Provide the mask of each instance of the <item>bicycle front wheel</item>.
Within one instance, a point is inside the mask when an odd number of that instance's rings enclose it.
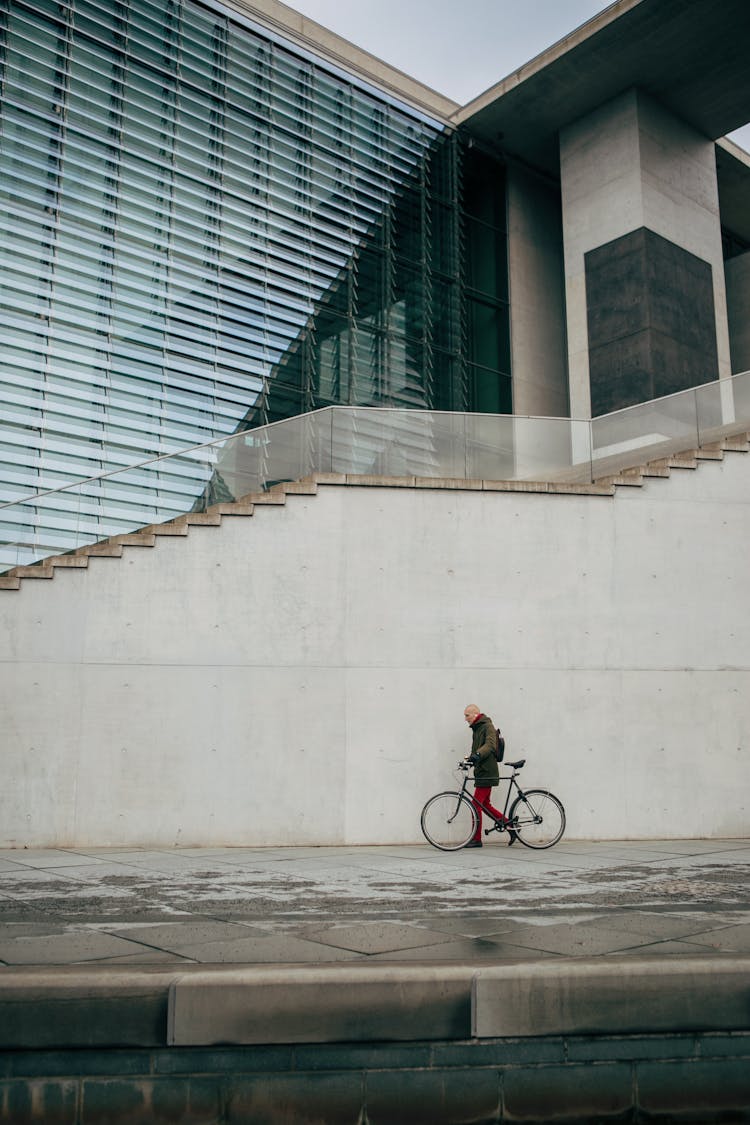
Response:
[[[443,792],[432,797],[424,806],[421,816],[421,829],[426,838],[434,847],[447,851],[458,850],[465,846],[474,835],[477,828],[477,816],[471,801],[459,792]]]
[[[561,802],[550,792],[537,789],[532,789],[521,793],[512,804],[509,814],[514,829],[521,843],[530,848],[537,849],[546,849],[557,843],[563,835],[566,822],[565,812]]]

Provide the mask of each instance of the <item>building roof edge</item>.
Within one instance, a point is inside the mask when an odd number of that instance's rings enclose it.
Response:
[[[279,0],[221,0],[222,6],[261,25],[304,48],[313,52],[337,67],[423,112],[431,115],[447,126],[459,109],[459,104],[345,39]]]
[[[453,117],[453,124],[458,125],[469,119],[485,107],[498,99],[569,52],[573,48],[619,18],[626,12],[640,4],[643,0],[614,0],[616,1],[574,29],[562,38],[462,106],[458,107]]]

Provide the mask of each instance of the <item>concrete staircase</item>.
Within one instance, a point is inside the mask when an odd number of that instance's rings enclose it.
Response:
[[[750,453],[750,433],[741,433],[701,447],[684,451],[599,479],[591,484],[521,481],[469,480],[460,478],[398,477],[319,473],[299,481],[281,483],[264,492],[252,493],[235,502],[215,504],[204,513],[187,513],[167,522],[147,526],[134,533],[121,534],[33,564],[17,566],[0,575],[0,590],[19,591],[23,580],[53,579],[58,569],[86,569],[90,558],[121,558],[126,548],[153,548],[162,536],[187,536],[191,526],[220,526],[224,518],[251,517],[258,506],[284,506],[288,496],[317,494],[319,487],[329,485],[364,487],[396,487],[504,492],[542,493],[568,495],[614,496],[618,487],[642,487],[649,478],[668,478],[673,470],[694,470],[704,461],[721,461],[727,453]]]

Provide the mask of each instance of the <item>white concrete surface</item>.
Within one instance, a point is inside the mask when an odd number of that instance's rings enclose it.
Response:
[[[513,410],[515,415],[565,417],[569,415],[564,297],[564,273],[562,249],[562,227],[559,190],[540,177],[512,163],[507,172],[508,243],[508,272],[510,296],[512,372],[513,376]]]
[[[474,700],[504,728],[510,758],[526,756],[525,784],[549,786],[566,804],[569,838],[741,837],[748,834],[748,747],[750,743],[750,586],[750,454],[733,454],[608,497],[322,485],[317,496],[291,496],[284,508],[257,508],[254,517],[225,519],[221,528],[193,527],[187,539],[161,539],[155,548],[129,548],[121,560],[93,558],[87,571],[58,571],[53,581],[24,581],[21,591],[0,593],[0,691],[4,774],[0,795],[2,846],[339,844],[417,842],[424,799],[453,782],[452,766],[469,745],[462,707]]]
[[[731,375],[727,309],[714,144],[642,92],[631,89],[560,132],[560,151],[571,417],[590,417],[587,316],[584,257],[587,252],[644,226],[710,264],[712,268],[719,377]]]

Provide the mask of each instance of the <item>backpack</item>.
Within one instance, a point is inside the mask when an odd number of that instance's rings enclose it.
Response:
[[[498,763],[502,762],[505,750],[505,741],[499,728],[496,729],[497,743],[497,748],[495,751],[495,757]]]

